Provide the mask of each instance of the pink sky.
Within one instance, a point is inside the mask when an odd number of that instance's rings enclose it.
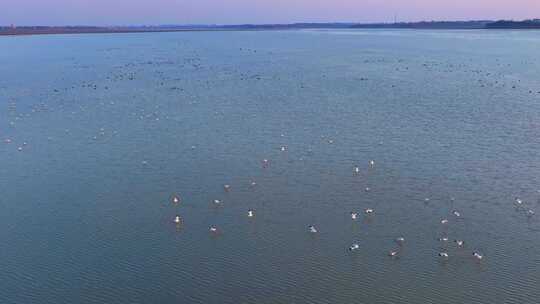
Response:
[[[369,22],[392,21],[396,14],[399,21],[434,20],[491,19],[517,19],[540,18],[540,0],[4,0],[0,10],[0,24],[39,25],[54,25],[75,24],[98,25],[153,24],[211,24],[315,22],[347,21],[356,22]]]

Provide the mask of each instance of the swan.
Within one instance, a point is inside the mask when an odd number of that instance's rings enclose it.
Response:
[[[312,233],[316,233],[319,231],[314,227],[316,226],[311,225],[308,227],[310,232]]]

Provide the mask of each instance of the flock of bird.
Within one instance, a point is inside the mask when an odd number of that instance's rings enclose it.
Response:
[[[494,87],[507,85],[497,80],[492,80],[491,77],[500,75],[495,75],[490,72],[475,70],[475,73],[486,78],[477,79],[482,88],[488,86]],[[440,71],[455,71],[464,69],[464,67],[452,66],[444,66],[444,63],[427,62],[422,64],[422,67],[431,71],[435,70]],[[121,74],[109,76],[106,79],[112,82],[127,80],[131,81],[135,79],[135,71],[131,71]],[[201,69],[201,58],[185,58],[181,63],[180,67],[185,67]],[[527,208],[521,199],[516,198],[515,201],[516,208],[522,210],[530,217],[534,216],[535,212]],[[13,113],[15,121],[10,121],[10,126],[14,126],[16,121],[24,117],[22,114],[16,115],[15,110],[15,102],[9,105],[8,110]],[[158,113],[133,113],[140,116],[140,120],[144,118],[159,120]],[[357,221],[360,217],[359,213],[355,211],[350,211],[350,220]],[[319,232],[315,225],[309,225],[306,232],[315,234]],[[405,244],[405,237],[399,237],[394,240],[400,248]],[[177,225],[182,225],[183,220],[180,215],[176,215],[172,221]],[[365,216],[375,216],[375,209],[368,208],[364,210]],[[388,255],[392,257],[396,257],[400,255],[400,249],[399,249],[389,251]],[[361,248],[358,243],[353,243],[348,248],[349,251],[355,251]],[[18,151],[23,151],[28,144],[27,142],[23,142],[16,145]],[[177,205],[181,203],[181,197],[176,195],[172,197],[172,203]],[[465,245],[465,241],[456,239],[454,242],[458,248],[463,248]],[[483,254],[477,251],[472,252],[473,257],[480,260],[484,258]],[[444,244],[450,242],[446,234],[437,239]],[[437,255],[445,260],[450,255],[445,251],[441,251]],[[254,218],[256,213],[252,208],[247,211],[247,217]],[[211,226],[208,230],[212,233],[219,233],[220,229],[215,226]],[[169,62],[146,62],[143,64],[163,65],[171,63]],[[5,144],[15,144],[16,140],[11,138],[4,138]],[[83,83],[81,87],[88,87],[97,90],[97,84],[87,84]],[[243,79],[255,79],[260,80],[260,77],[246,77],[243,72],[239,74]],[[444,226],[449,225],[449,220],[445,218],[440,220],[440,224]],[[358,174],[362,171],[360,167],[356,166],[352,168],[354,174]],[[461,217],[461,213],[457,210],[453,210],[452,215],[457,218]],[[218,206],[222,204],[222,200],[216,199],[212,203]],[[263,167],[269,166],[269,159],[263,159]],[[231,185],[224,185],[224,191],[231,191]],[[103,136],[106,130],[102,127],[99,131],[99,135]],[[159,74],[162,86],[165,79],[163,74]],[[370,160],[368,166],[375,167],[375,161]],[[281,146],[280,151],[285,152],[288,148],[285,146]],[[366,61],[364,63],[377,64],[380,62],[372,62]],[[244,51],[255,52],[253,50],[245,49],[239,49]],[[65,91],[76,88],[66,88],[61,89]],[[534,93],[532,89],[527,89],[530,94]],[[99,136],[93,136],[92,139],[97,140]],[[364,191],[370,191],[370,187],[366,187]],[[363,77],[359,80],[364,81],[368,79]],[[403,64],[404,60],[399,60],[398,63]],[[129,64],[122,68],[132,67]],[[516,89],[515,83],[511,89]],[[108,85],[103,88],[108,90]],[[55,93],[60,92],[56,88]],[[142,163],[147,164],[146,159]],[[409,70],[408,66],[403,69]],[[331,144],[333,140],[327,141]],[[256,183],[252,181],[252,186]],[[33,108],[32,112],[37,111]],[[536,93],[540,94],[540,90]]]
[[[398,249],[391,250],[388,252],[388,256],[393,257],[398,257],[405,242],[405,238],[401,236],[394,239],[394,241],[397,245]],[[525,208],[522,200],[516,197],[515,202],[516,208],[525,210],[527,216],[531,217],[535,214],[533,210]],[[471,254],[474,259],[479,260],[484,259],[484,254],[478,251],[472,251]],[[443,250],[437,253],[440,259],[447,260],[450,256],[447,250]],[[446,245],[450,242],[448,235],[444,234],[436,240]],[[457,248],[465,248],[465,240],[455,239],[453,242]],[[178,206],[182,201],[179,195],[173,195],[171,199],[173,205]],[[359,250],[362,247],[357,243],[353,243],[346,249],[351,252]],[[316,234],[319,232],[317,227],[312,224],[307,227],[307,233]],[[219,234],[221,231],[217,226],[213,225],[209,227],[209,232],[215,235]],[[362,211],[367,217],[374,216],[375,210],[371,208],[367,208]],[[353,221],[360,219],[360,214],[355,211],[350,212],[350,219]],[[172,221],[177,225],[182,225],[183,221],[182,217],[177,214]],[[248,209],[246,215],[249,219],[255,217],[255,209]],[[462,217],[461,212],[453,209],[451,213],[454,218],[458,219]],[[440,225],[447,227],[450,221],[447,217],[440,220]],[[265,168],[269,166],[269,159],[262,159],[262,167]],[[215,206],[221,206],[223,201],[216,199],[212,201]],[[353,174],[358,175],[361,169],[356,165],[353,169]],[[223,188],[225,192],[231,191],[231,185],[225,184]],[[369,167],[372,168],[375,166],[375,160],[369,160]],[[283,152],[287,150],[287,147],[283,146],[279,148]],[[430,198],[425,198],[425,203],[429,202]],[[256,182],[251,181],[252,186],[256,185]],[[365,188],[365,191],[369,191],[369,188]],[[451,198],[451,202],[456,199]]]

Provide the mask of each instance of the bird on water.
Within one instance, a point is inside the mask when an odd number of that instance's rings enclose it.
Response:
[[[353,251],[359,249],[359,245],[357,243],[353,243],[349,248],[349,251]]]

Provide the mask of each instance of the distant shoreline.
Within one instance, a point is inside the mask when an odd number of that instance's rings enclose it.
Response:
[[[218,31],[238,31],[241,29],[211,29],[197,28],[175,29],[147,29],[143,30],[137,29],[97,29],[93,30],[75,29],[71,29],[67,30],[59,28],[52,28],[50,29],[39,29],[41,30],[27,29],[4,30],[0,30],[0,36],[19,36],[42,35],[49,35],[72,34],[103,34],[126,33],[143,33],[176,32],[195,32]]]
[[[320,29],[412,29],[455,30],[482,29],[501,29],[520,30],[525,29],[529,30],[540,29],[540,19],[517,21],[492,21],[488,20],[472,21],[432,21],[389,23],[305,23],[283,24],[254,24],[232,25],[175,25],[153,26],[132,26],[114,27],[80,26],[23,26],[21,27],[9,26],[0,27],[0,36],[48,35],[57,34],[97,34],[120,33],[145,33],[168,32],[192,32],[215,31],[256,31],[279,30]]]

